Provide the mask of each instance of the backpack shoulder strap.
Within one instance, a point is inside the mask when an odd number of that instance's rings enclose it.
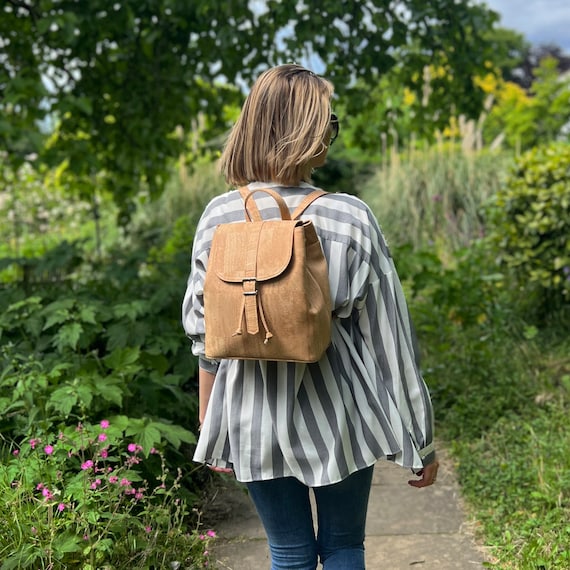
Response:
[[[310,204],[318,198],[327,193],[319,188],[311,193],[306,196],[300,204],[295,210],[291,216],[292,219],[298,219],[300,216]]]

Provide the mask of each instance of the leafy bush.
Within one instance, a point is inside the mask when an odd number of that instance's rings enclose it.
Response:
[[[94,570],[98,568],[158,568],[173,567],[193,569],[207,567],[209,543],[215,535],[214,531],[187,530],[188,506],[179,496],[181,473],[173,478],[168,471],[164,455],[153,447],[145,457],[143,447],[132,440],[132,421],[123,416],[102,420],[98,426],[86,423],[62,427],[60,431],[37,432],[38,436],[22,441],[19,446],[13,446],[9,458],[4,457],[0,467],[0,490],[3,500],[0,524],[4,530],[0,539],[1,570],[20,568],[78,568]],[[145,462],[155,464],[144,473]],[[148,472],[159,474],[149,477]]]
[[[410,247],[394,248],[394,257],[405,287],[422,349],[425,376],[431,391],[437,418],[449,438],[477,438],[504,416],[518,413],[531,405],[537,388],[532,378],[527,375],[528,357],[518,343],[524,339],[525,325],[512,303],[509,291],[505,289],[491,262],[483,240],[472,242],[471,247],[456,252],[452,262],[445,266],[432,250],[414,250]]]
[[[540,313],[549,313],[570,299],[570,144],[557,143],[544,147],[536,148],[523,155],[517,162],[504,188],[498,191],[492,207],[493,227],[490,238],[497,249],[499,263],[512,272],[514,278],[527,295],[534,293],[533,301]]]
[[[165,567],[202,568],[207,562],[209,535],[198,531],[199,514],[189,507],[197,504],[204,472],[190,464],[191,446],[195,441],[194,428],[197,424],[196,362],[180,324],[180,306],[186,283],[195,225],[204,204],[218,188],[219,181],[190,192],[186,184],[173,184],[173,190],[164,194],[159,204],[141,200],[139,212],[128,229],[111,232],[96,252],[86,242],[86,233],[67,232],[62,221],[62,235],[82,238],[45,243],[42,227],[34,228],[33,219],[26,228],[24,249],[5,249],[0,260],[3,282],[0,291],[0,444],[0,489],[3,498],[10,499],[9,509],[0,515],[0,522],[10,530],[0,541],[0,567],[137,568]],[[133,482],[134,495],[125,495],[125,487],[112,482],[119,477]],[[92,427],[107,417],[112,424],[107,431]],[[198,180],[214,180],[210,168]],[[124,449],[128,441],[135,451],[135,458]],[[94,462],[90,469],[80,469],[88,460]],[[83,426],[80,436],[75,431],[79,422]],[[113,474],[94,471],[104,467]],[[195,178],[185,181],[192,187]],[[107,448],[101,447],[103,434]]]
[[[125,413],[134,418],[153,418],[165,425],[161,435],[171,432],[175,443],[181,441],[169,423],[190,425],[196,412],[196,396],[186,386],[194,376],[196,365],[179,324],[180,299],[186,277],[172,264],[157,264],[146,278],[136,278],[139,263],[115,256],[116,266],[98,267],[99,278],[82,283],[52,283],[50,287],[35,285],[31,295],[14,287],[0,293],[0,337],[2,341],[0,388],[1,425],[14,435],[26,435],[35,421],[56,422],[70,415],[80,417],[88,413],[93,417],[116,412]],[[168,280],[159,278],[158,270],[169,276]],[[192,441],[191,434],[185,432],[184,441]],[[161,434],[158,438],[146,447],[158,444]]]

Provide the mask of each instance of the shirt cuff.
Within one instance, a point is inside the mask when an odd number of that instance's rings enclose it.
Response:
[[[204,357],[200,356],[199,359],[199,367],[209,373],[216,374],[217,370],[219,366],[219,362],[215,360],[209,360]]]
[[[426,466],[434,462],[436,457],[435,445],[433,441],[432,443],[421,449],[418,452],[422,461],[423,465]]]

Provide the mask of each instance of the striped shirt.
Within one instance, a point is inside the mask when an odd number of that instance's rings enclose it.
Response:
[[[420,373],[418,352],[405,299],[391,256],[376,219],[366,204],[354,196],[338,193],[324,195],[308,207],[302,217],[313,222],[328,262],[333,315],[332,342],[319,362],[313,364],[261,361],[223,360],[211,363],[204,358],[204,333],[203,286],[213,232],[220,223],[244,221],[243,202],[238,191],[230,191],[213,199],[206,208],[197,227],[193,247],[191,272],[182,308],[184,329],[191,340],[193,354],[200,356],[200,367],[216,373],[213,389],[193,460],[221,467],[233,467],[237,480],[244,482],[292,476],[309,486],[320,486],[335,483],[385,457],[402,466],[417,470],[433,460],[433,415],[429,392]],[[272,187],[278,191],[292,210],[315,188],[307,184],[294,188],[254,182],[249,188]],[[278,206],[269,195],[256,194],[256,203],[264,219],[279,218]]]

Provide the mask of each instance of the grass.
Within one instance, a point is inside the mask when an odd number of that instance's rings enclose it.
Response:
[[[453,449],[464,494],[472,506],[472,512],[480,522],[486,543],[493,558],[490,566],[495,568],[529,570],[542,567],[552,570],[570,568],[570,457],[568,453],[570,442],[570,429],[567,420],[570,410],[566,396],[540,406],[524,415],[506,417],[500,420],[478,440],[456,442]]]
[[[486,201],[494,194],[502,182],[512,161],[511,154],[494,152],[470,153],[466,154],[451,146],[444,150],[430,149],[393,160],[377,171],[363,187],[362,196],[378,215],[383,230],[389,241],[399,244],[410,243],[417,247],[423,244],[434,243],[455,249],[468,245],[472,239],[483,236],[485,228],[481,210]]]

